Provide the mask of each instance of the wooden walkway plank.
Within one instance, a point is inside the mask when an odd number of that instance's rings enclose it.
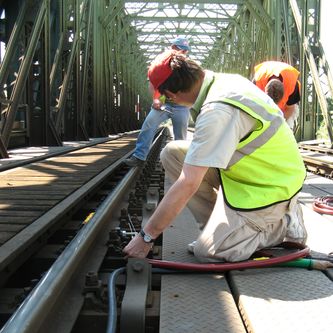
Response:
[[[1,244],[15,235],[14,230],[18,231],[29,225],[34,221],[42,217],[46,216],[49,211],[78,190],[78,191],[87,183],[102,171],[108,167],[130,150],[133,149],[136,141],[136,135],[130,134],[125,138],[118,140],[112,140],[78,150],[67,152],[62,155],[55,156],[29,164],[0,172],[0,222],[1,228],[0,233]],[[4,229],[8,226],[7,233]],[[13,224],[13,228],[8,227]]]

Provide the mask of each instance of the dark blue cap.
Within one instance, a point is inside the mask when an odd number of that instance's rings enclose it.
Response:
[[[177,47],[177,48],[182,50],[189,51],[191,50],[189,44],[188,40],[186,38],[178,37],[171,41],[171,45],[173,45]]]

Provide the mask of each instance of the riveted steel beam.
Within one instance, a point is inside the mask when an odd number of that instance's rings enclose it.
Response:
[[[190,57],[200,62],[205,68],[217,71],[237,72],[251,79],[254,66],[261,61],[275,59],[288,62],[300,69],[302,76],[302,95],[300,128],[297,139],[313,139],[323,120],[328,134],[332,136],[330,113],[332,94],[332,78],[319,37],[320,2],[313,0],[296,1],[286,0],[227,0],[223,1],[209,0],[197,0],[193,2],[182,0],[159,1],[109,0],[100,1],[84,0],[30,0],[24,1],[14,0],[16,6],[21,5],[13,26],[8,33],[6,52],[0,68],[0,79],[2,115],[1,135],[3,144],[0,154],[5,155],[18,110],[26,110],[30,124],[26,136],[27,143],[61,145],[63,140],[86,140],[90,137],[101,136],[140,128],[143,120],[152,105],[147,83],[147,68],[156,55],[168,48],[172,40],[178,35],[188,38],[191,45]],[[39,8],[43,8],[42,17],[39,13]],[[299,15],[294,13],[298,7]]]
[[[36,50],[37,46],[42,30],[49,2],[45,0],[40,4],[35,23],[32,29],[30,39],[26,49],[23,55],[22,62],[21,62],[17,78],[14,84],[13,89],[11,96],[11,102],[5,110],[3,111],[6,115],[3,126],[1,131],[4,144],[7,148],[9,141],[11,132],[20,100],[24,91],[24,86],[29,74],[29,70],[31,66],[33,61],[33,57]]]

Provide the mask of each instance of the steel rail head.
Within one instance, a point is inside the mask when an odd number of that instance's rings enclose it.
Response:
[[[86,254],[94,242],[94,240],[103,229],[104,224],[108,222],[110,217],[111,211],[126,191],[139,172],[139,168],[132,168],[113,191],[107,198],[96,212],[89,223],[79,232],[49,270],[40,281],[5,325],[0,332],[3,333],[38,333],[39,329],[48,318],[48,314],[52,312],[52,308],[60,296],[76,270],[84,260]]]

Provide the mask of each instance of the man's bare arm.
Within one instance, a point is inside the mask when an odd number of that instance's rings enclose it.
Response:
[[[285,111],[283,112],[284,114],[284,118],[287,120],[292,116],[295,111],[296,113],[297,105],[298,104],[294,104],[292,105],[286,105],[285,107]]]
[[[154,213],[144,228],[144,231],[150,235],[155,239],[167,228],[186,205],[192,196],[197,190],[201,184],[202,180],[208,169],[207,167],[202,167],[185,164],[184,165],[182,172],[178,179],[171,187],[164,197]],[[145,258],[151,248],[150,244],[145,243],[140,235],[138,235],[123,249],[127,257],[134,257]]]

